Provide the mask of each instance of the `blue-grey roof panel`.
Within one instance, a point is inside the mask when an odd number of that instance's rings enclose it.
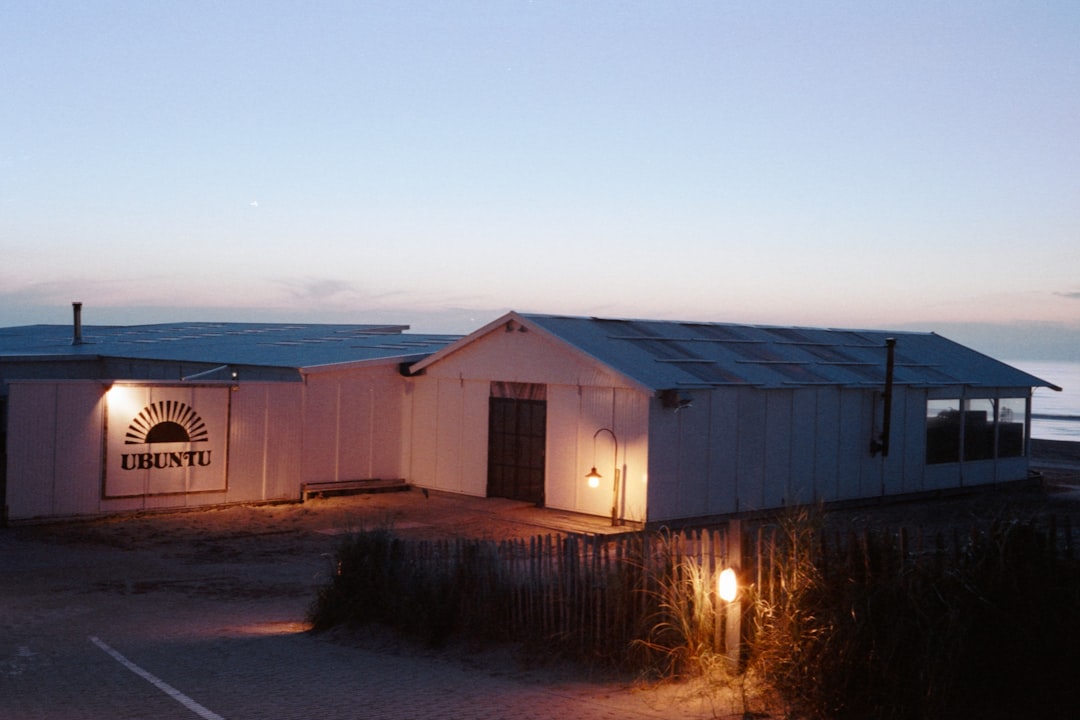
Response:
[[[881,387],[885,381],[887,358],[886,339],[895,338],[894,383],[931,387],[959,385],[1009,388],[1056,387],[1050,383],[933,333],[896,332],[740,325],[718,323],[628,320],[525,314],[520,316],[645,386],[657,389],[743,385],[774,388],[820,385]]]
[[[82,344],[73,344],[73,327],[58,325],[42,325],[0,328],[0,360],[21,357],[57,358],[104,357],[181,362],[228,364],[269,367],[304,368],[371,360],[406,359],[414,360],[434,352],[455,340],[457,336],[404,333],[408,326],[309,324],[235,323],[197,322],[128,326],[83,326],[81,334]]]

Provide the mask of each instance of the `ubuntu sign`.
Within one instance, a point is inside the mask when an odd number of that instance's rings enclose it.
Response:
[[[108,430],[105,496],[113,497],[223,491],[226,485],[224,460],[227,437],[229,392],[227,388],[207,386],[164,386],[116,385],[106,394]]]
[[[205,424],[196,412],[184,402],[164,400],[145,407],[129,425],[125,438],[125,445],[173,445],[177,443],[189,443],[208,442],[209,434]],[[164,469],[176,467],[208,467],[212,461],[212,450],[169,450],[158,452],[153,451],[125,453],[120,457],[122,470]]]

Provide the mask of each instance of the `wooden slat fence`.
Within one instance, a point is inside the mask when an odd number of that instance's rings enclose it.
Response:
[[[827,575],[834,566],[838,571],[871,575],[903,572],[914,564],[959,559],[978,537],[1002,531],[992,527],[941,530],[930,535],[901,528],[853,531],[792,526],[783,522],[748,524],[737,522],[709,529],[632,533],[616,536],[541,535],[527,539],[412,541],[393,538],[378,581],[363,580],[362,587],[375,587],[393,603],[430,612],[433,606],[454,604],[450,630],[478,640],[537,642],[573,656],[611,661],[626,656],[629,648],[663,653],[684,644],[729,655],[740,634],[723,627],[726,618],[740,618],[717,598],[716,581],[724,567],[738,567],[741,585],[753,584],[752,592],[743,593],[743,610],[750,597],[774,604],[799,583],[800,566],[791,557],[803,558]],[[1053,518],[1044,530],[1052,539],[1045,552],[1072,559],[1074,540],[1070,520]]]

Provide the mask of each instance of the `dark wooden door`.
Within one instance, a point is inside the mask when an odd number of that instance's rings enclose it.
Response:
[[[544,504],[545,449],[546,439],[546,401],[491,397],[489,403],[489,440],[487,493],[489,497],[500,497],[531,502],[540,506]]]

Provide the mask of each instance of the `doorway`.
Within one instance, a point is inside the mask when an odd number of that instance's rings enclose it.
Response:
[[[515,383],[493,383],[493,393],[489,400],[488,470],[487,495],[523,501],[543,506],[544,497],[546,432],[546,400],[543,396],[544,386]]]

